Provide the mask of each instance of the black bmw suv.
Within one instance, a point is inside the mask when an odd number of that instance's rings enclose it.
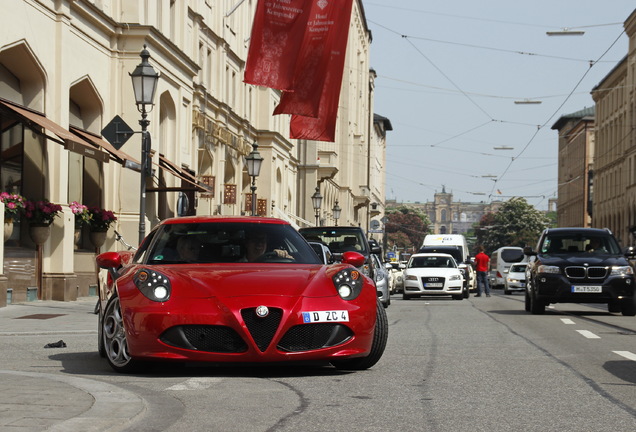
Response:
[[[525,309],[533,314],[543,314],[547,305],[551,303],[607,303],[609,312],[620,312],[626,316],[636,316],[635,280],[633,270],[626,257],[634,258],[634,248],[628,247],[623,251],[609,229],[581,228],[552,228],[544,230],[540,238],[535,252],[527,246],[523,252],[529,256],[526,274]]]

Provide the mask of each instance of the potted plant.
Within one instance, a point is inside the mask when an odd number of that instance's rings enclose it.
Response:
[[[75,221],[74,237],[74,241],[75,249],[79,249],[81,238],[81,232],[83,226],[88,226],[92,217],[87,206],[79,203],[76,201],[74,201],[69,204],[69,207],[74,215]]]
[[[18,194],[14,194],[3,192],[0,195],[0,201],[4,203],[5,207],[4,214],[5,212],[4,227],[4,240],[8,239],[11,235],[13,231],[13,222],[15,218],[19,218],[20,212],[24,209],[24,205],[26,201],[24,197]]]
[[[75,229],[81,229],[81,227],[85,225],[89,225],[92,218],[92,214],[89,211],[88,207],[75,201],[74,201],[69,204],[70,208],[75,217]]]
[[[90,219],[88,223],[90,230],[89,236],[91,241],[96,248],[101,247],[105,241],[107,232],[110,227],[117,219],[113,212],[108,210],[97,207],[93,207],[88,209],[90,215]]]
[[[23,210],[25,219],[29,224],[29,234],[36,245],[42,245],[48,238],[50,231],[50,225],[58,215],[62,212],[62,208],[60,205],[52,203],[47,200],[43,200],[39,201],[26,201]]]

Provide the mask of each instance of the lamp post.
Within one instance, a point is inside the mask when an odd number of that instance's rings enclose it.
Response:
[[[316,225],[317,226],[319,226],[319,213],[321,206],[323,198],[323,197],[320,193],[319,187],[317,186],[315,190],[315,192],[311,197],[313,207],[315,211]]]
[[[150,55],[145,45],[140,53],[141,62],[130,75],[131,77],[137,108],[141,115],[141,119],[139,123],[142,129],[141,153],[140,192],[139,239],[140,245],[145,236],[145,216],[146,186],[146,178],[151,172],[148,158],[151,146],[151,138],[147,128],[150,122],[147,118],[147,114],[153,109],[153,102],[159,75],[148,62]],[[148,104],[150,109],[145,109]]]
[[[248,175],[252,178],[251,189],[251,215],[254,216],[256,215],[256,196],[255,192],[257,188],[255,182],[260,173],[261,166],[263,161],[263,158],[257,150],[258,144],[254,142],[252,151],[249,155],[245,157]]]
[[[342,210],[338,204],[338,200],[336,200],[335,203],[334,207],[332,209],[333,217],[335,221],[335,226],[338,226],[338,219],[339,219],[341,214],[341,210]]]

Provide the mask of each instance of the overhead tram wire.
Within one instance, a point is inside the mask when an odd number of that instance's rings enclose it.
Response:
[[[407,35],[402,35],[402,37],[423,57],[443,76],[461,93],[476,107],[492,121],[496,120],[482,107],[478,104],[462,89],[443,71],[430,59],[411,41]]]
[[[517,159],[525,152],[534,140],[541,129],[543,129],[557,114],[571,97],[591,70],[614,46],[618,42],[625,32],[624,29],[611,44],[601,55],[595,62],[591,62],[588,68],[565,99],[559,106],[542,125],[540,125],[527,143],[519,153],[509,163],[503,172],[493,184],[489,197],[492,197],[497,186],[497,182],[503,178],[515,161]]]

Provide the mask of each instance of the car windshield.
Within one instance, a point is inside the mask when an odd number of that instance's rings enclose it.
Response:
[[[589,253],[587,254],[610,254],[617,255],[621,253],[620,248],[618,244],[613,237],[606,235],[588,235],[581,233],[570,233],[566,234],[551,235],[546,237],[543,242],[540,249],[541,253],[550,254]]]
[[[461,263],[462,261],[462,249],[459,247],[448,247],[424,246],[418,251],[421,253],[443,253],[451,255],[455,258],[456,262]]]
[[[332,253],[340,253],[348,251],[355,251],[367,255],[369,254],[366,241],[361,230],[357,228],[338,227],[336,228],[304,228],[299,231],[309,242],[319,242],[327,245]]]
[[[451,257],[435,256],[422,256],[418,257],[412,257],[408,265],[408,268],[455,268],[456,266],[455,260]]]
[[[509,272],[514,273],[512,272],[523,273],[526,271],[526,265],[524,264],[516,264],[511,266]]]
[[[202,222],[200,223],[182,223],[161,225],[155,233],[147,250],[136,261],[148,264],[214,263],[252,262],[294,263],[303,264],[321,264],[319,258],[303,238],[289,225],[281,224],[232,222]],[[248,258],[251,249],[258,249],[258,258]]]

